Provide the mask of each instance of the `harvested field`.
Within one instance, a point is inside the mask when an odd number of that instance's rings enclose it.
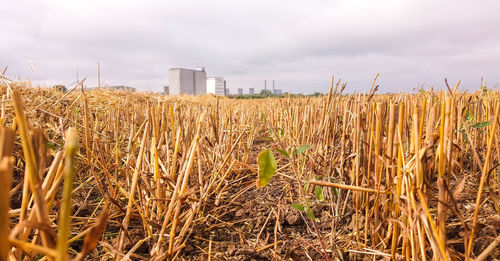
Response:
[[[479,261],[500,259],[500,156],[499,127],[500,93],[496,91],[461,93],[450,88],[445,92],[420,92],[416,94],[378,95],[374,86],[368,95],[342,95],[345,84],[333,80],[329,95],[316,98],[273,98],[254,100],[234,100],[217,96],[176,97],[108,90],[83,91],[82,83],[65,93],[59,90],[34,87],[28,82],[14,82],[4,79],[1,84],[0,173],[0,260],[68,260],[128,260],[371,260],[375,259],[418,260],[465,260],[469,257]]]

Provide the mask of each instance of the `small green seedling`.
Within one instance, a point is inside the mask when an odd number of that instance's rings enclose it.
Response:
[[[258,155],[258,174],[257,187],[262,188],[268,185],[272,177],[275,173],[277,168],[277,164],[274,157],[273,153],[268,149],[265,149],[267,150],[261,151]]]

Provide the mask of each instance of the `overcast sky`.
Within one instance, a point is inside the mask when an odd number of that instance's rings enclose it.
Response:
[[[168,68],[206,66],[207,76],[224,76],[232,93],[238,88],[263,88],[264,79],[276,81],[276,87],[295,92],[310,93],[316,91],[327,92],[332,74],[348,81],[348,91],[368,91],[375,73],[381,72],[378,83],[382,92],[412,91],[414,87],[422,85],[443,88],[445,76],[453,83],[460,79],[465,89],[477,89],[482,76],[492,88],[500,82],[500,1],[430,1],[425,0],[405,1],[314,0],[294,1],[260,0],[244,1],[226,0],[194,1],[190,0],[164,1],[83,1],[38,1],[0,0],[0,68],[8,65],[7,76],[11,78],[21,77],[45,85],[60,83],[69,85],[76,80],[78,70],[80,79],[87,76],[87,86],[97,86],[97,62],[101,63],[101,80],[111,85],[128,85],[143,90],[161,91],[163,86],[168,84]]]

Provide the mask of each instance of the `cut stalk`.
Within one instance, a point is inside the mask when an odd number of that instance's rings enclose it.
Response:
[[[56,261],[66,261],[68,258],[68,239],[70,234],[71,210],[72,210],[71,201],[73,186],[73,182],[75,174],[75,156],[78,150],[79,137],[77,132],[74,128],[69,128],[66,134],[65,154],[64,171],[64,180],[63,193],[61,207],[61,213],[59,219],[58,232]]]
[[[0,125],[0,236],[0,257],[0,261],[4,261],[8,260],[10,250],[10,246],[7,235],[10,235],[10,220],[9,216],[10,202],[10,194],[9,192],[11,188],[12,178],[12,170],[14,159],[12,156],[14,141],[14,135],[13,131]]]
[[[27,122],[22,103],[21,97],[18,91],[14,90],[12,94],[13,103],[16,116],[16,122],[17,122],[21,138],[22,146],[26,163],[26,175],[25,179],[29,180],[30,187],[33,192],[38,218],[41,224],[46,224],[49,228],[51,223],[45,201],[40,180],[38,167]],[[42,238],[44,245],[50,248],[53,248],[55,244],[50,232],[42,231]]]
[[[470,256],[473,246],[477,223],[479,211],[481,207],[481,203],[482,195],[487,176],[489,169],[490,161],[492,150],[493,141],[496,134],[497,123],[499,115],[500,109],[500,102],[497,101],[496,105],[495,114],[494,118],[492,120],[493,122],[490,131],[490,135],[487,146],[487,152],[485,157],[485,161],[483,166],[482,173],[478,190],[477,195],[474,212],[473,219],[473,223],[469,240],[466,252],[466,258],[467,260],[471,258]]]

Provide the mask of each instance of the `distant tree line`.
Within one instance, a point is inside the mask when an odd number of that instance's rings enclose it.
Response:
[[[296,98],[305,97],[320,97],[326,95],[320,92],[314,92],[316,93],[306,95],[302,94],[293,94],[285,93],[277,95],[273,94],[271,90],[261,90],[260,93],[256,94],[243,94],[229,95],[229,98],[238,99],[259,99],[271,97],[276,98],[292,97]]]

